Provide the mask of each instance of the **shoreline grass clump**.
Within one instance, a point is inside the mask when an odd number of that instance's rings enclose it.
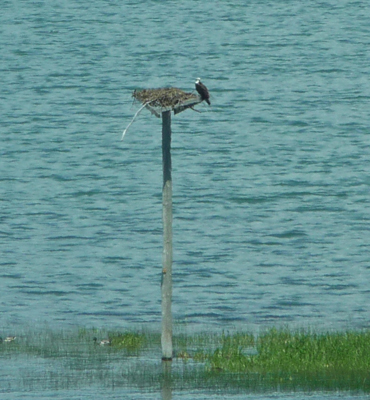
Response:
[[[370,331],[359,331],[316,333],[304,330],[292,331],[285,329],[279,330],[274,328],[258,336],[255,341],[255,354],[248,354],[244,346],[240,345],[235,336],[225,337],[224,344],[207,357],[207,370],[213,370],[243,374],[253,373],[272,376],[287,375],[292,379],[299,376],[307,378],[318,379],[332,378],[339,379],[351,379],[356,376],[357,380],[370,381]]]
[[[348,371],[362,373],[368,373],[370,370],[370,332],[356,332],[352,331],[339,333],[312,333],[305,331],[291,332],[288,330],[280,330],[273,329],[258,338],[257,345],[258,356],[254,360],[255,365],[268,371],[307,372],[325,372],[330,371],[338,373]]]

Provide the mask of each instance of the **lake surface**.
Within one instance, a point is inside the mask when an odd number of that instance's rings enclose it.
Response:
[[[121,143],[121,133],[141,105],[132,103],[133,89],[173,86],[192,92],[198,75],[210,90],[212,106],[198,105],[201,114],[189,110],[172,118],[172,162],[174,222],[173,311],[175,321],[191,330],[265,329],[269,325],[307,326],[322,329],[368,328],[370,307],[370,138],[369,117],[370,79],[369,53],[370,29],[368,3],[361,1],[218,1],[214,2],[186,1],[84,1],[17,2],[4,0],[0,20],[1,75],[0,174],[0,333],[5,336],[28,326],[130,328],[140,326],[160,329],[160,286],[162,255],[162,207],[161,122],[144,109]]]

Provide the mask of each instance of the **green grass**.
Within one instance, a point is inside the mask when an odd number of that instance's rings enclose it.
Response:
[[[274,371],[281,370],[292,372],[323,372],[331,371],[336,373],[349,372],[366,373],[370,371],[370,332],[358,332],[326,333],[318,334],[303,331],[292,333],[287,330],[283,331],[271,330],[259,338],[257,344],[257,349],[259,354],[256,358],[261,368]]]
[[[280,330],[272,329],[256,337],[255,342],[251,341],[248,342],[244,336],[239,334],[224,337],[223,344],[207,357],[209,367],[231,372],[237,372],[276,373],[280,372],[293,373],[325,373],[330,372],[339,374],[348,372],[362,374],[367,374],[370,370],[370,331],[333,333],[314,333],[304,330],[293,332],[287,329]],[[246,354],[245,348],[255,344],[256,348],[256,354]]]
[[[370,331],[356,331],[317,333],[306,330],[291,331],[287,329],[271,329],[255,338],[255,342],[245,343],[244,338],[240,334],[225,336],[222,344],[216,350],[205,355],[207,371],[217,371],[221,374],[231,374],[244,378],[259,379],[264,385],[271,386],[275,385],[289,390],[298,388],[328,390],[356,390],[370,392]],[[247,352],[247,346],[255,344],[255,352]]]
[[[141,333],[131,332],[124,333],[117,333],[110,336],[112,345],[117,348],[124,349],[131,352],[137,352],[141,350],[144,346],[147,340],[147,336]]]
[[[282,390],[345,390],[370,392],[370,331],[318,332],[306,330],[271,329],[258,335],[242,332],[216,334],[208,333],[188,335],[183,333],[175,335],[173,339],[175,357],[171,368],[171,383],[174,388],[211,388],[224,387],[251,391]],[[162,369],[160,334],[146,331],[104,331],[93,329],[83,329],[57,332],[46,329],[40,333],[32,331],[20,333],[15,342],[0,344],[0,360],[6,360],[7,374],[12,365],[16,374],[23,373],[14,377],[11,384],[20,386],[24,389],[45,385],[49,387],[81,387],[97,383],[113,387],[120,386],[161,387],[164,377]],[[110,338],[112,346],[99,346],[94,344],[93,337],[100,339]]]

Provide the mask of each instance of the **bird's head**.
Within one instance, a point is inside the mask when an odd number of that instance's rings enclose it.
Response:
[[[198,84],[200,83],[201,79],[199,78],[198,77],[195,83]]]

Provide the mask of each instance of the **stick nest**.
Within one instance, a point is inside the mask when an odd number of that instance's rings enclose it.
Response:
[[[149,89],[137,90],[133,91],[133,97],[137,100],[144,104],[147,103],[153,107],[159,107],[164,108],[169,107],[174,108],[178,106],[187,101],[194,100],[194,102],[198,102],[198,97],[193,94],[185,92],[177,88],[172,87],[170,88]]]

